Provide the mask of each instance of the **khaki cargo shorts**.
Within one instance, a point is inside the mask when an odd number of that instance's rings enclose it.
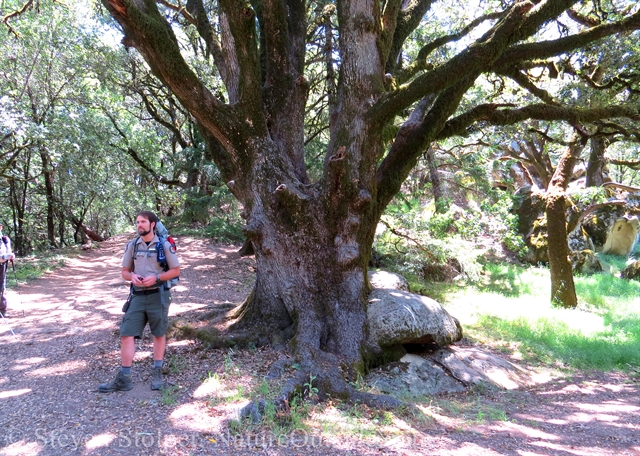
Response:
[[[164,306],[161,302],[161,292],[145,295],[133,295],[131,301],[129,308],[123,317],[120,329],[120,337],[133,336],[136,338],[140,338],[147,323],[148,323],[152,334],[158,337],[164,336],[168,329],[169,321],[168,316],[171,299],[170,292],[166,289],[164,292],[166,302]]]

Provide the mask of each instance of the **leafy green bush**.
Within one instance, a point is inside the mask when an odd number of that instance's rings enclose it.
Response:
[[[585,188],[580,188],[569,192],[572,200],[577,206],[583,208],[588,206],[592,204],[596,204],[605,202],[608,198],[607,191],[604,187],[587,187]]]
[[[226,187],[219,187],[210,195],[205,195],[199,192],[189,194],[185,205],[185,209],[182,218],[182,222],[193,226],[202,228],[206,236],[222,242],[242,242],[244,238],[241,228],[244,223],[240,216],[240,204],[230,193]]]
[[[451,203],[446,213],[437,213],[432,203],[426,203],[417,195],[410,199],[401,194],[391,203],[382,219],[374,244],[374,248],[383,266],[407,276],[421,278],[428,281],[439,280],[437,273],[425,274],[425,270],[433,271],[439,267],[449,270],[449,279],[460,279],[477,281],[487,254],[504,255],[504,249],[523,256],[526,251],[526,246],[516,230],[517,216],[510,213],[511,205],[511,196],[503,192],[491,192],[491,197],[478,205],[472,202],[464,209]]]

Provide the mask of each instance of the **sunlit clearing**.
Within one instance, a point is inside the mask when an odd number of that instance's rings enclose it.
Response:
[[[21,395],[26,394],[32,391],[31,389],[27,388],[28,389],[14,390],[4,391],[0,392],[0,399],[4,399],[10,397],[20,396]]]
[[[602,316],[576,309],[568,309],[553,307],[548,300],[542,300],[536,296],[521,296],[516,299],[495,293],[483,293],[479,295],[475,292],[469,291],[470,295],[463,291],[454,296],[451,302],[446,305],[447,310],[453,315],[460,320],[461,324],[471,325],[476,324],[480,316],[495,316],[505,320],[514,320],[522,318],[532,323],[544,318],[550,321],[555,321],[563,323],[569,328],[580,332],[584,335],[589,335],[604,331],[608,328]]]
[[[116,435],[109,433],[104,433],[92,437],[91,439],[86,442],[86,450],[93,450],[97,448],[107,446],[111,442],[116,439]]]

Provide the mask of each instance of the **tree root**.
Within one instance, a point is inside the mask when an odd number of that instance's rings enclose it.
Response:
[[[227,335],[222,334],[217,328],[210,326],[202,328],[196,328],[187,323],[172,322],[167,333],[167,336],[178,340],[185,339],[199,340],[207,349],[228,348],[233,347],[242,346],[243,340]]]
[[[225,303],[216,305],[212,309],[198,316],[197,321],[206,321],[206,326],[199,328],[195,327],[181,318],[174,319],[170,323],[168,336],[178,339],[192,339],[201,341],[206,347],[210,349],[235,347],[242,348],[258,347],[268,345],[283,348],[295,333],[295,326],[291,323],[282,328],[277,325],[260,324],[243,322],[245,324],[238,324],[241,320],[243,309],[247,301],[242,304]],[[226,327],[223,331],[218,327]]]
[[[290,367],[297,366],[297,371],[294,376],[286,381],[277,397],[271,405],[275,410],[276,414],[282,418],[291,414],[291,402],[296,398],[317,402],[323,402],[329,399],[336,399],[347,402],[364,404],[370,407],[383,410],[394,410],[408,405],[391,396],[360,391],[353,387],[347,380],[334,355],[324,352],[316,351],[313,357],[313,362],[308,358],[301,362],[296,362],[289,358],[282,358],[273,363],[270,367],[267,379],[273,379],[280,378]],[[260,399],[249,404],[242,409],[240,415],[242,420],[247,420],[254,424],[261,422],[268,404],[265,399]],[[327,365],[327,361],[335,361],[331,365]]]

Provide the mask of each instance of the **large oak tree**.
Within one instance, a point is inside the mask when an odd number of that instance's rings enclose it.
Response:
[[[565,121],[577,126],[602,118],[637,117],[637,107],[626,105],[623,90],[614,105],[592,108],[562,104],[538,85],[545,77],[559,75],[553,63],[608,36],[632,33],[640,27],[640,10],[631,2],[598,2],[570,0],[535,0],[482,3],[483,11],[455,30],[436,36],[447,8],[463,8],[464,2],[421,0],[339,0],[317,3],[294,0],[256,0],[251,2],[190,0],[179,4],[150,0],[103,0],[104,5],[122,28],[125,46],[137,49],[153,71],[196,120],[231,191],[244,206],[245,235],[252,242],[257,264],[256,284],[231,330],[245,333],[261,344],[288,334],[302,375],[314,374],[321,391],[344,396],[352,393],[346,381],[367,367],[380,349],[367,342],[367,266],[378,220],[422,153],[434,141],[465,134],[482,125],[511,125],[529,119]],[[328,138],[321,177],[310,179],[305,161],[305,115],[310,92],[309,39],[319,34],[325,39],[323,54],[325,66]],[[521,106],[492,103],[471,94],[485,77],[512,80],[521,91],[539,99]],[[187,50],[206,49],[225,87],[213,87],[212,77],[188,62]],[[404,48],[417,45],[413,33],[419,28],[429,39],[413,54]],[[543,39],[539,32],[555,22],[561,32]],[[389,127],[398,118],[404,119],[389,142]]]

